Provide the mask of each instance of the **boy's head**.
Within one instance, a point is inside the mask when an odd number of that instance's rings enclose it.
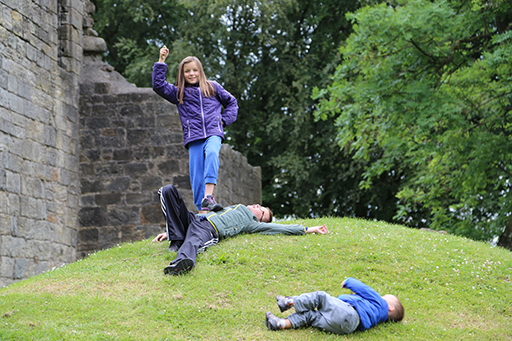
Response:
[[[381,297],[387,302],[389,307],[388,310],[388,321],[394,322],[398,322],[402,320],[404,316],[404,307],[396,296],[387,294]]]

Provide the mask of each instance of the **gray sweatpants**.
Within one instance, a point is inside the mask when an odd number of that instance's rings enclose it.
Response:
[[[293,296],[295,312],[287,317],[294,328],[298,328],[308,326],[312,326],[330,332],[338,334],[348,334],[353,332],[359,325],[359,315],[353,306],[341,300],[330,295],[323,291],[318,291],[310,293],[306,293],[299,296]]]

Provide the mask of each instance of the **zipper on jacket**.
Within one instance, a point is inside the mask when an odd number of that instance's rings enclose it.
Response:
[[[188,138],[190,138],[190,129],[189,120],[187,120],[187,128]]]
[[[202,96],[201,89],[200,87],[198,88],[199,92],[200,104],[202,118],[203,124],[204,139],[205,138],[207,137],[206,133],[205,120],[203,107]]]
[[[221,121],[221,117],[219,115],[218,120],[218,128],[219,132],[222,132],[221,125],[222,125]]]

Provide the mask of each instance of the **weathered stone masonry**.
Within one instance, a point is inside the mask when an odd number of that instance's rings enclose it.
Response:
[[[78,87],[82,56],[81,37],[82,33],[83,1],[40,1],[0,0],[0,285],[7,285],[14,281],[28,277],[76,259],[76,250],[78,223],[79,182],[78,153]]]
[[[150,89],[136,88],[101,60],[101,54],[107,48],[92,28],[93,5],[87,0],[0,0],[0,287],[86,256],[91,252],[125,242],[147,238],[161,231],[164,224],[156,192],[163,184],[172,183],[179,187],[189,207],[193,208],[188,171],[188,153],[183,146],[178,115],[174,106],[159,97]],[[248,164],[244,157],[227,145],[222,145],[219,179],[215,194],[218,201],[224,204],[261,202],[261,169]]]

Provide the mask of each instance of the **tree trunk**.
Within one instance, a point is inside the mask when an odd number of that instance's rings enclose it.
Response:
[[[512,251],[512,214],[509,219],[508,223],[505,229],[501,235],[500,236],[497,245],[510,250]]]

